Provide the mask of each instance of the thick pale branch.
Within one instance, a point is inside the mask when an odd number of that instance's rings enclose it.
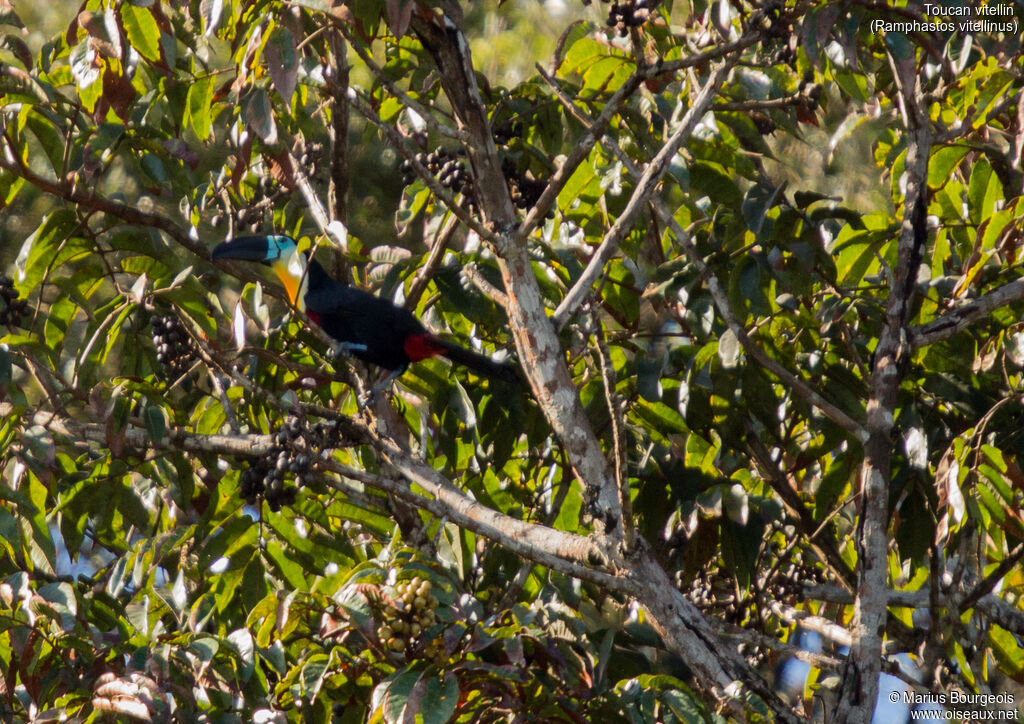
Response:
[[[814,615],[775,600],[768,602],[768,609],[782,620],[791,624],[797,624],[806,629],[820,634],[824,637],[840,645],[850,646],[852,642],[852,637],[849,630],[824,617]]]
[[[1018,636],[1024,636],[1024,612],[993,594],[987,594],[972,603],[974,610],[1003,628]],[[916,591],[887,591],[887,606],[916,609],[932,607],[931,590],[923,589]],[[854,603],[854,597],[848,592],[836,586],[810,585],[802,588],[804,599],[848,605]],[[940,593],[935,603],[943,607],[955,604],[957,610],[965,610],[961,603],[950,599],[949,593]]]
[[[409,483],[353,469],[329,459],[318,461],[318,467],[382,491],[495,541],[515,553],[552,569],[626,595],[634,595],[638,586],[630,577],[611,573],[606,566],[609,560],[592,539],[520,520],[497,512],[470,498],[431,467],[403,452],[393,441],[374,436],[363,426],[353,421],[335,417],[343,423],[342,434],[358,442],[373,444],[406,479],[424,489],[430,497],[414,492]],[[139,452],[151,449],[172,449],[184,452],[251,457],[270,454],[275,444],[273,436],[265,434],[198,434],[172,427],[164,438],[153,441],[145,428],[136,422],[117,432],[128,448]],[[105,424],[85,422],[43,411],[35,411],[25,421],[42,427],[62,438],[108,445],[110,432]],[[15,408],[9,403],[0,403],[0,418],[13,414]],[[345,494],[349,487],[329,480],[332,486]]]
[[[875,351],[865,429],[869,435],[864,446],[865,457],[860,472],[860,516],[856,536],[859,575],[855,601],[850,654],[842,677],[836,721],[842,724],[851,724],[870,720],[877,694],[883,636],[886,620],[889,535],[889,480],[891,473],[892,438],[900,384],[904,375],[902,362],[910,352],[907,336],[918,271],[927,237],[927,175],[932,133],[914,60],[900,61],[889,58],[894,70],[901,110],[907,130],[906,195],[892,284],[886,304],[885,320]]]
[[[163,439],[154,441],[150,437],[146,429],[139,424],[131,424],[113,434],[124,435],[124,444],[131,450],[142,451],[153,448],[162,449],[177,449],[185,452],[248,456],[269,454],[273,446],[272,436],[259,434],[247,435],[200,434],[190,433],[179,428],[171,428]],[[35,411],[26,417],[27,422],[41,427],[59,436],[74,440],[109,445],[111,433],[104,424],[81,422],[72,418],[44,411]],[[0,418],[13,414],[15,408],[9,403],[0,403]]]
[[[752,693],[763,701],[773,714],[776,722],[799,722],[798,718],[771,690],[756,671],[749,666],[733,647],[726,645],[694,606],[672,583],[663,569],[646,550],[639,547],[636,554],[628,560],[633,576],[642,584],[638,600],[650,614],[649,619],[671,650],[680,653],[703,687],[720,692],[739,683],[746,692]],[[735,691],[726,697],[726,705],[736,707]],[[735,712],[741,719],[744,713],[740,710]]]
[[[476,84],[468,43],[453,19],[435,12],[426,17],[413,13],[412,27],[437,62],[442,85],[458,120],[471,134],[474,142],[467,148],[473,168],[474,183],[483,190],[479,200],[485,222],[503,237],[497,246],[508,302],[507,311],[523,369],[540,406],[562,444],[575,472],[589,489],[597,492],[596,507],[606,532],[619,534],[621,513],[615,477],[580,402],[565,363],[557,335],[548,316],[524,243],[529,232],[522,227],[513,235],[517,222],[488,125],[487,114]],[[667,574],[638,538],[638,547],[623,564],[635,584],[634,593],[651,614],[650,619],[672,649],[683,655],[702,687],[720,692],[738,681],[766,703],[779,722],[797,720],[738,654],[722,643],[699,613],[672,584]],[[419,471],[428,483],[435,472],[424,465]],[[558,193],[551,184],[545,192],[550,203]],[[727,696],[728,706],[738,707],[737,700]],[[406,469],[403,474],[413,476],[417,471]],[[614,560],[610,545],[605,551]],[[529,213],[535,215],[540,205]]]
[[[350,478],[393,495],[435,515],[492,540],[516,554],[549,568],[627,595],[632,595],[637,587],[628,577],[617,576],[600,566],[605,557],[591,539],[537,524],[528,523],[497,512],[479,503],[457,489],[434,469],[399,450],[392,442],[378,440],[390,463],[407,479],[426,491],[430,497],[415,492],[408,482],[355,470],[331,461],[322,462],[321,467],[342,476]]]
[[[973,323],[1005,305],[1024,299],[1024,280],[1016,280],[995,289],[923,325],[912,327],[908,332],[910,344],[915,348],[925,347],[945,340],[966,329]]]
[[[621,516],[618,490],[612,470],[581,404],[564,360],[558,338],[551,323],[521,235],[511,236],[517,220],[491,133],[486,109],[477,86],[468,42],[453,20],[445,15],[431,14],[428,19],[413,13],[412,27],[437,63],[442,86],[462,127],[471,134],[472,142],[467,148],[482,214],[488,226],[497,232],[498,239],[489,238],[499,252],[499,262],[509,304],[506,309],[522,367],[538,402],[567,453],[574,470],[584,485],[596,494],[597,517],[606,533],[619,532]]]

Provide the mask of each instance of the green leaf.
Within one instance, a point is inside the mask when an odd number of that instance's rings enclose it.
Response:
[[[679,720],[687,724],[701,724],[707,721],[705,714],[692,695],[676,689],[670,689],[663,692],[660,698],[664,701]]]
[[[419,703],[419,713],[423,718],[423,724],[446,724],[453,716],[457,707],[460,693],[457,679],[451,673],[441,671],[438,676],[431,677],[427,680],[425,692]]]
[[[1017,676],[1024,668],[1024,650],[1021,646],[1018,637],[995,624],[991,624],[988,629],[988,636],[992,651],[999,663],[1002,671],[1011,676]]]
[[[224,0],[201,0],[200,5],[200,13],[202,20],[203,28],[205,36],[210,36],[215,33],[219,25],[224,7]]]
[[[903,33],[897,32],[886,32],[883,39],[886,47],[895,59],[905,61],[914,57],[914,50],[915,46]]]
[[[227,636],[228,642],[237,650],[239,658],[243,666],[240,672],[240,678],[243,683],[247,682],[255,670],[255,641],[249,629],[245,628],[237,629]]]
[[[37,138],[54,173],[59,174],[62,169],[66,144],[63,134],[57,130],[63,123],[57,118],[52,118],[47,114],[32,111],[26,116],[26,126]]]
[[[161,59],[160,31],[151,10],[131,4],[122,4],[120,8],[121,19],[129,42],[143,57],[155,63]]]
[[[168,418],[167,413],[162,407],[151,405],[146,407],[143,414],[145,426],[150,440],[155,443],[161,443],[164,439],[167,433],[168,425]]]
[[[197,137],[203,141],[208,140],[211,134],[212,127],[211,104],[212,106],[214,88],[213,83],[213,76],[208,75],[197,79],[189,88],[186,99],[186,109],[184,123],[191,126]]]
[[[858,103],[864,103],[868,100],[867,85],[867,78],[861,73],[855,73],[845,69],[839,69],[833,74],[836,82],[845,94],[854,100]]]
[[[13,378],[13,369],[12,356],[7,350],[0,346],[0,385],[6,385],[10,384]]]
[[[273,145],[277,143],[278,137],[276,123],[274,119],[272,106],[266,90],[262,88],[255,88],[248,95],[243,103],[243,116],[251,129],[266,145]]]
[[[69,57],[72,75],[75,81],[80,98],[87,111],[92,112],[102,92],[102,85],[100,81],[102,74],[99,60],[96,53],[92,48],[88,37],[73,48]]]
[[[217,639],[209,636],[205,636],[195,640],[189,645],[189,649],[196,653],[201,662],[212,662],[214,657],[220,648],[220,645]]]
[[[329,656],[323,653],[314,654],[308,658],[302,668],[302,673],[301,677],[303,693],[311,699],[315,698],[319,692],[328,670]]]
[[[383,721],[387,724],[399,724],[404,721],[404,715],[409,698],[421,675],[419,671],[403,671],[385,680],[374,689],[371,702],[371,712],[383,715]]]
[[[164,185],[169,182],[170,177],[163,163],[157,155],[151,153],[147,153],[142,156],[140,163],[144,172],[155,185]]]
[[[27,289],[35,289],[42,279],[48,267],[69,261],[78,254],[85,254],[91,251],[91,245],[80,239],[75,239],[74,243],[64,244],[79,227],[74,211],[62,208],[44,217],[38,228],[25,240],[15,262],[20,284]]]
[[[966,155],[969,149],[965,146],[948,146],[941,148],[930,156],[928,167],[928,186],[933,189],[941,188],[952,176],[954,171]]]

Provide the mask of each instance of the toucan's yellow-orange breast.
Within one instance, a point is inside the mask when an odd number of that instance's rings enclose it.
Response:
[[[294,263],[295,254],[288,258],[283,257],[273,263],[271,268],[285,287],[289,299],[300,311],[305,311],[305,305],[301,288],[304,284],[304,274],[300,264]]]

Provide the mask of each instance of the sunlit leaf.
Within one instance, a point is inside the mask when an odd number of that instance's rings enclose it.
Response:
[[[154,16],[150,10],[132,3],[123,3],[120,7],[120,14],[128,40],[135,49],[146,59],[155,62],[161,60],[160,31]]]

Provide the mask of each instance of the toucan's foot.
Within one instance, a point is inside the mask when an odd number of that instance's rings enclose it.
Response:
[[[357,396],[357,408],[361,411],[371,405],[375,397],[376,393],[375,389],[369,389]]]
[[[333,356],[335,360],[343,356],[347,356],[355,352],[366,352],[368,349],[367,345],[359,343],[345,342],[339,342],[333,350]]]

